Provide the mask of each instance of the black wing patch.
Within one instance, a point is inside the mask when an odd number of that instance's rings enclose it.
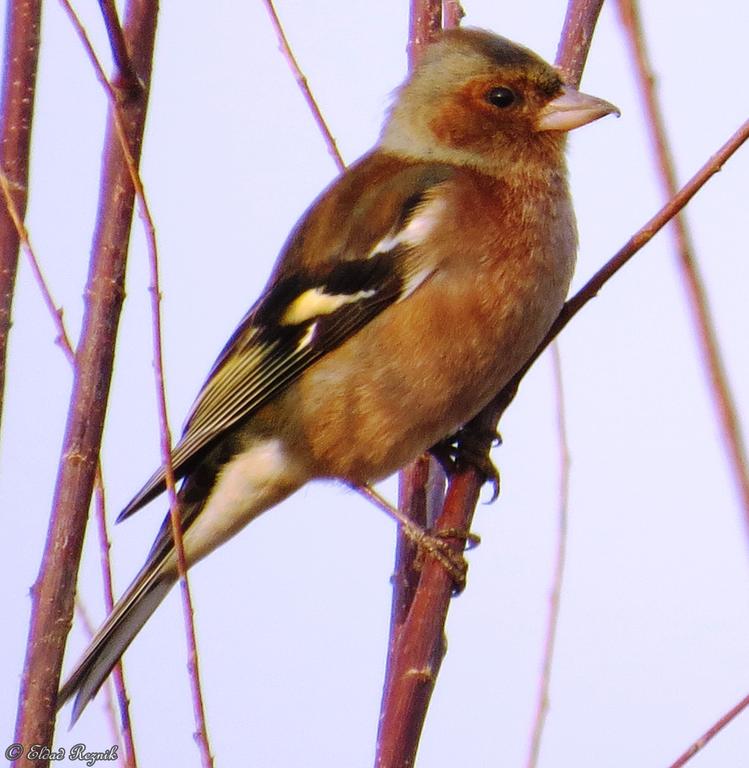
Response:
[[[183,436],[172,455],[174,474],[178,479],[186,474],[194,460],[228,429],[260,408],[299,377],[303,371],[362,327],[402,295],[412,276],[398,273],[395,268],[397,250],[374,255],[369,259],[341,263],[332,270],[322,284],[309,277],[303,279],[297,276],[282,280],[273,288],[245,319],[232,338],[231,345],[221,355],[188,416]],[[159,469],[119,516],[118,521],[124,519],[161,493],[165,486],[165,472]]]

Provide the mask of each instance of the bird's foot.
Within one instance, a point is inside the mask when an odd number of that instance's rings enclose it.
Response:
[[[468,565],[462,552],[480,544],[480,537],[467,530],[454,528],[431,532],[412,520],[404,513],[392,505],[369,485],[352,486],[398,522],[405,536],[413,543],[417,550],[417,556],[414,563],[415,568],[420,569],[425,556],[430,556],[442,565],[454,581],[454,591],[456,595],[464,589]]]
[[[455,594],[459,594],[465,588],[468,564],[462,552],[468,549],[472,549],[480,543],[480,537],[468,530],[452,528],[431,532],[410,521],[406,524],[402,522],[401,528],[404,534],[417,548],[417,556],[414,562],[414,567],[420,571],[426,556],[432,557],[446,570],[453,582]],[[455,543],[460,547],[456,548]]]

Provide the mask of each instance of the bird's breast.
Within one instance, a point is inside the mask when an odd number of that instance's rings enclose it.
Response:
[[[574,219],[564,185],[558,190],[543,190],[536,196],[510,202],[511,191],[503,188],[466,196],[424,245],[435,268],[434,274],[407,299],[391,306],[348,341],[318,362],[284,396],[303,404],[296,437],[301,450],[311,458],[313,472],[357,482],[377,480],[392,473],[472,418],[509,380],[539,345],[561,308],[572,276],[576,244]]]

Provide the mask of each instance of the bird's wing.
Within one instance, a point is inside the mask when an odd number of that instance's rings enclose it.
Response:
[[[444,204],[439,189],[450,178],[450,168],[436,164],[411,165],[378,184],[379,194],[362,195],[350,217],[341,209],[334,218],[349,230],[340,241],[343,253],[322,255],[320,269],[287,269],[283,259],[287,252],[295,253],[299,262],[300,239],[310,239],[309,220],[314,224],[316,209],[314,205],[286,247],[269,288],[241,322],[214,365],[187,418],[182,437],[171,456],[176,479],[185,475],[200,453],[233,426],[254,413],[299,377],[309,366],[349,338],[391,304],[407,297],[432,274],[433,268],[418,247]],[[117,520],[124,519],[165,490],[165,471],[160,467],[124,509]],[[370,231],[368,209],[377,207],[376,217],[387,226]]]

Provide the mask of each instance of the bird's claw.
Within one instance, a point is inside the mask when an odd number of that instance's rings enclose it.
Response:
[[[430,452],[439,462],[448,476],[469,467],[475,468],[492,487],[492,493],[490,504],[498,498],[500,490],[500,478],[498,470],[489,457],[488,448],[494,445],[498,445],[502,443],[501,435],[496,431],[477,430],[474,426],[461,428],[453,435],[441,441],[431,448]]]
[[[453,538],[465,541],[465,550],[470,550],[476,548],[481,542],[481,536],[470,531],[460,528],[448,528],[435,532],[433,535],[441,540]]]

